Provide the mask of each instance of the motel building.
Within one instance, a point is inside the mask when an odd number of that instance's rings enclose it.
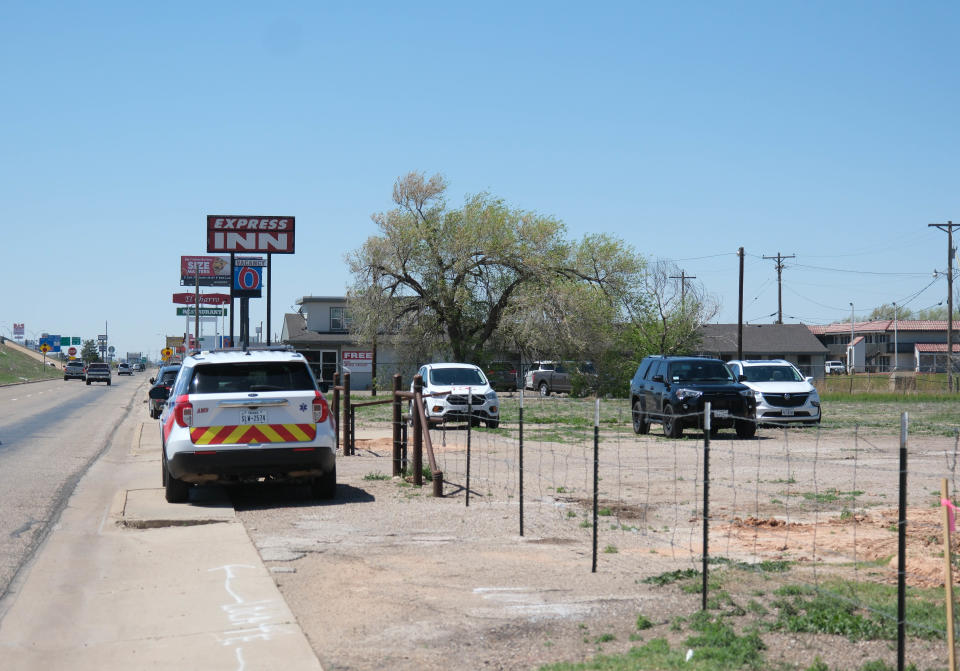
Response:
[[[305,296],[295,302],[299,307],[296,313],[285,313],[281,335],[281,342],[290,345],[306,357],[320,383],[333,384],[334,374],[349,370],[352,390],[370,390],[372,383],[374,362],[372,350],[357,346],[349,334],[350,318],[346,296]]]

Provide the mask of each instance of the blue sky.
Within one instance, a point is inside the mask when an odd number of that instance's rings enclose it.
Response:
[[[893,300],[921,310],[946,299],[946,279],[933,280],[933,269],[946,270],[946,234],[926,224],[958,219],[958,58],[954,40],[960,26],[960,5],[948,2],[686,2],[284,3],[7,3],[0,24],[0,157],[0,222],[11,280],[0,301],[0,334],[24,321],[29,336],[43,331],[94,338],[107,322],[116,349],[157,352],[163,335],[183,332],[170,295],[178,290],[179,255],[205,253],[206,214],[292,214],[297,218],[297,254],[273,257],[272,330],[301,295],[341,295],[350,280],[343,257],[376,231],[369,215],[390,208],[392,182],[407,171],[444,174],[450,185],[449,202],[456,207],[467,194],[488,191],[516,207],[557,216],[575,239],[596,230],[618,235],[647,257],[672,259],[720,301],[719,322],[737,319],[737,247],[746,248],[744,319],[763,324],[778,310],[775,264],[762,256],[791,255],[782,274],[785,322],[828,323]],[[252,301],[252,322],[265,321],[266,299]]]

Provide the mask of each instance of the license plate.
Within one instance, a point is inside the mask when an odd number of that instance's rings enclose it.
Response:
[[[267,423],[266,413],[262,412],[247,412],[241,411],[240,416],[241,424],[263,424]]]
[[[782,416],[794,416],[794,409],[790,408],[791,409],[782,409]]]
[[[729,417],[729,410],[725,409],[717,409],[712,411],[712,415],[716,417]]]

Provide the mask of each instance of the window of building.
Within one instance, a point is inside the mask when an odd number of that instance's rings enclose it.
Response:
[[[330,331],[346,331],[350,329],[351,323],[352,321],[350,313],[345,307],[330,307]]]

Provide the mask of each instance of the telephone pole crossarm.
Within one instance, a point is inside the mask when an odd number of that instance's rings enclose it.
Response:
[[[783,260],[795,258],[795,255],[784,256],[779,253],[775,256],[763,256],[762,259],[776,260],[776,268],[778,279],[778,317],[777,324],[783,324],[782,305],[782,271],[784,267]]]
[[[953,291],[952,287],[953,273],[953,259],[955,252],[953,241],[953,230],[960,227],[960,224],[954,224],[951,220],[944,224],[928,224],[928,227],[934,227],[948,233],[947,258],[948,265],[947,276],[948,291],[947,302],[947,341],[946,345],[947,355],[947,375],[948,389],[952,394],[954,390],[953,371]]]

